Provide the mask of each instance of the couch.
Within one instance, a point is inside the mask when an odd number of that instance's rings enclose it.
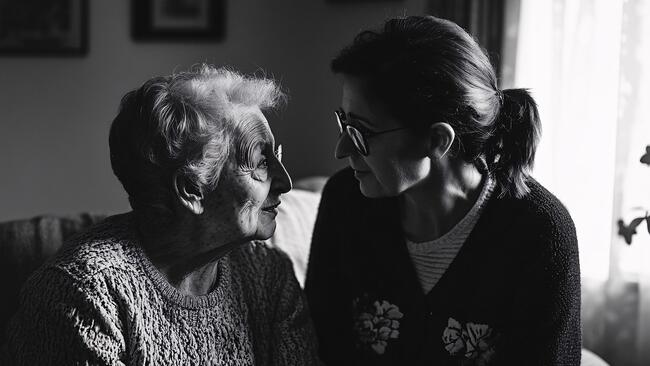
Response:
[[[60,249],[66,239],[100,221],[108,215],[102,214],[83,213],[76,215],[43,215],[28,219],[0,223],[0,290],[5,295],[0,313],[0,341],[4,341],[5,328],[9,319],[18,306],[17,299],[21,287],[32,272]],[[321,177],[314,177],[295,182],[293,190],[281,197],[282,203],[279,207],[276,232],[268,243],[285,251],[292,260],[295,273],[300,285],[304,286],[312,230],[315,220],[320,196],[319,192],[326,179]],[[591,352],[583,349],[581,366],[607,366],[607,363]]]

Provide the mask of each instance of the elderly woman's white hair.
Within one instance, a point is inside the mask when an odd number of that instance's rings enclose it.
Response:
[[[231,152],[236,153],[237,125],[248,117],[252,107],[257,107],[262,111],[274,108],[285,100],[285,95],[273,80],[263,77],[246,76],[229,69],[203,64],[188,71],[149,80],[139,88],[126,94],[121,102],[119,113],[112,123],[109,139],[111,164],[114,172],[128,193],[131,206],[135,211],[152,209],[169,212],[171,206],[172,178],[174,174],[182,174],[197,187],[205,187],[211,190],[216,187],[221,171]]]

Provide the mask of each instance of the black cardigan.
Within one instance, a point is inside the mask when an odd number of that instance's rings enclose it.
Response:
[[[427,295],[423,293],[404,241],[395,198],[369,199],[362,195],[350,168],[331,177],[324,190],[314,231],[305,289],[319,340],[321,359],[329,365],[579,365],[581,345],[580,306],[580,279],[577,242],[574,225],[566,209],[556,198],[532,178],[528,182],[531,192],[521,199],[508,196],[499,199],[499,189],[495,189],[473,231],[441,279]]]

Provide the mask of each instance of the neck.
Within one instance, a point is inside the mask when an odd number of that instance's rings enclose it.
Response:
[[[182,293],[194,296],[200,296],[209,294],[213,290],[216,283],[219,266],[219,261],[215,261],[206,264],[198,268],[195,268],[191,271],[180,277],[177,274],[177,268],[171,267],[161,267],[159,270],[165,277],[170,284]]]
[[[460,221],[465,217],[478,198],[482,187],[483,176],[474,165],[463,162],[455,163],[446,159],[431,171],[442,172],[438,174],[433,174],[420,184],[404,192],[400,197],[400,204],[401,222],[404,233],[408,239],[417,242],[422,242],[437,239],[449,231]]]
[[[214,287],[218,271],[218,260],[242,243],[228,240],[215,233],[209,233],[200,222],[193,220],[181,219],[175,222],[164,225],[154,225],[150,222],[144,223],[140,221],[139,230],[144,251],[158,271],[164,276],[167,282],[184,294],[198,296],[208,294]]]

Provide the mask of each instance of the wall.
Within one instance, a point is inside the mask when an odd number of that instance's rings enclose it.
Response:
[[[126,196],[110,168],[107,139],[110,123],[116,112],[121,96],[150,77],[184,69],[195,63],[205,61],[221,65],[228,64],[248,73],[262,68],[281,82],[291,95],[290,103],[281,114],[269,118],[278,141],[284,144],[284,160],[294,179],[314,174],[329,175],[343,165],[332,157],[337,132],[332,113],[339,103],[339,82],[329,71],[329,60],[360,30],[377,24],[387,17],[405,14],[420,14],[426,7],[425,0],[412,0],[349,4],[334,4],[321,0],[227,0],[227,35],[222,43],[135,43],[130,39],[129,1],[96,1],[90,0],[90,51],[84,58],[0,58],[0,221],[28,217],[44,213],[61,214],[87,211],[111,213],[128,209]]]

